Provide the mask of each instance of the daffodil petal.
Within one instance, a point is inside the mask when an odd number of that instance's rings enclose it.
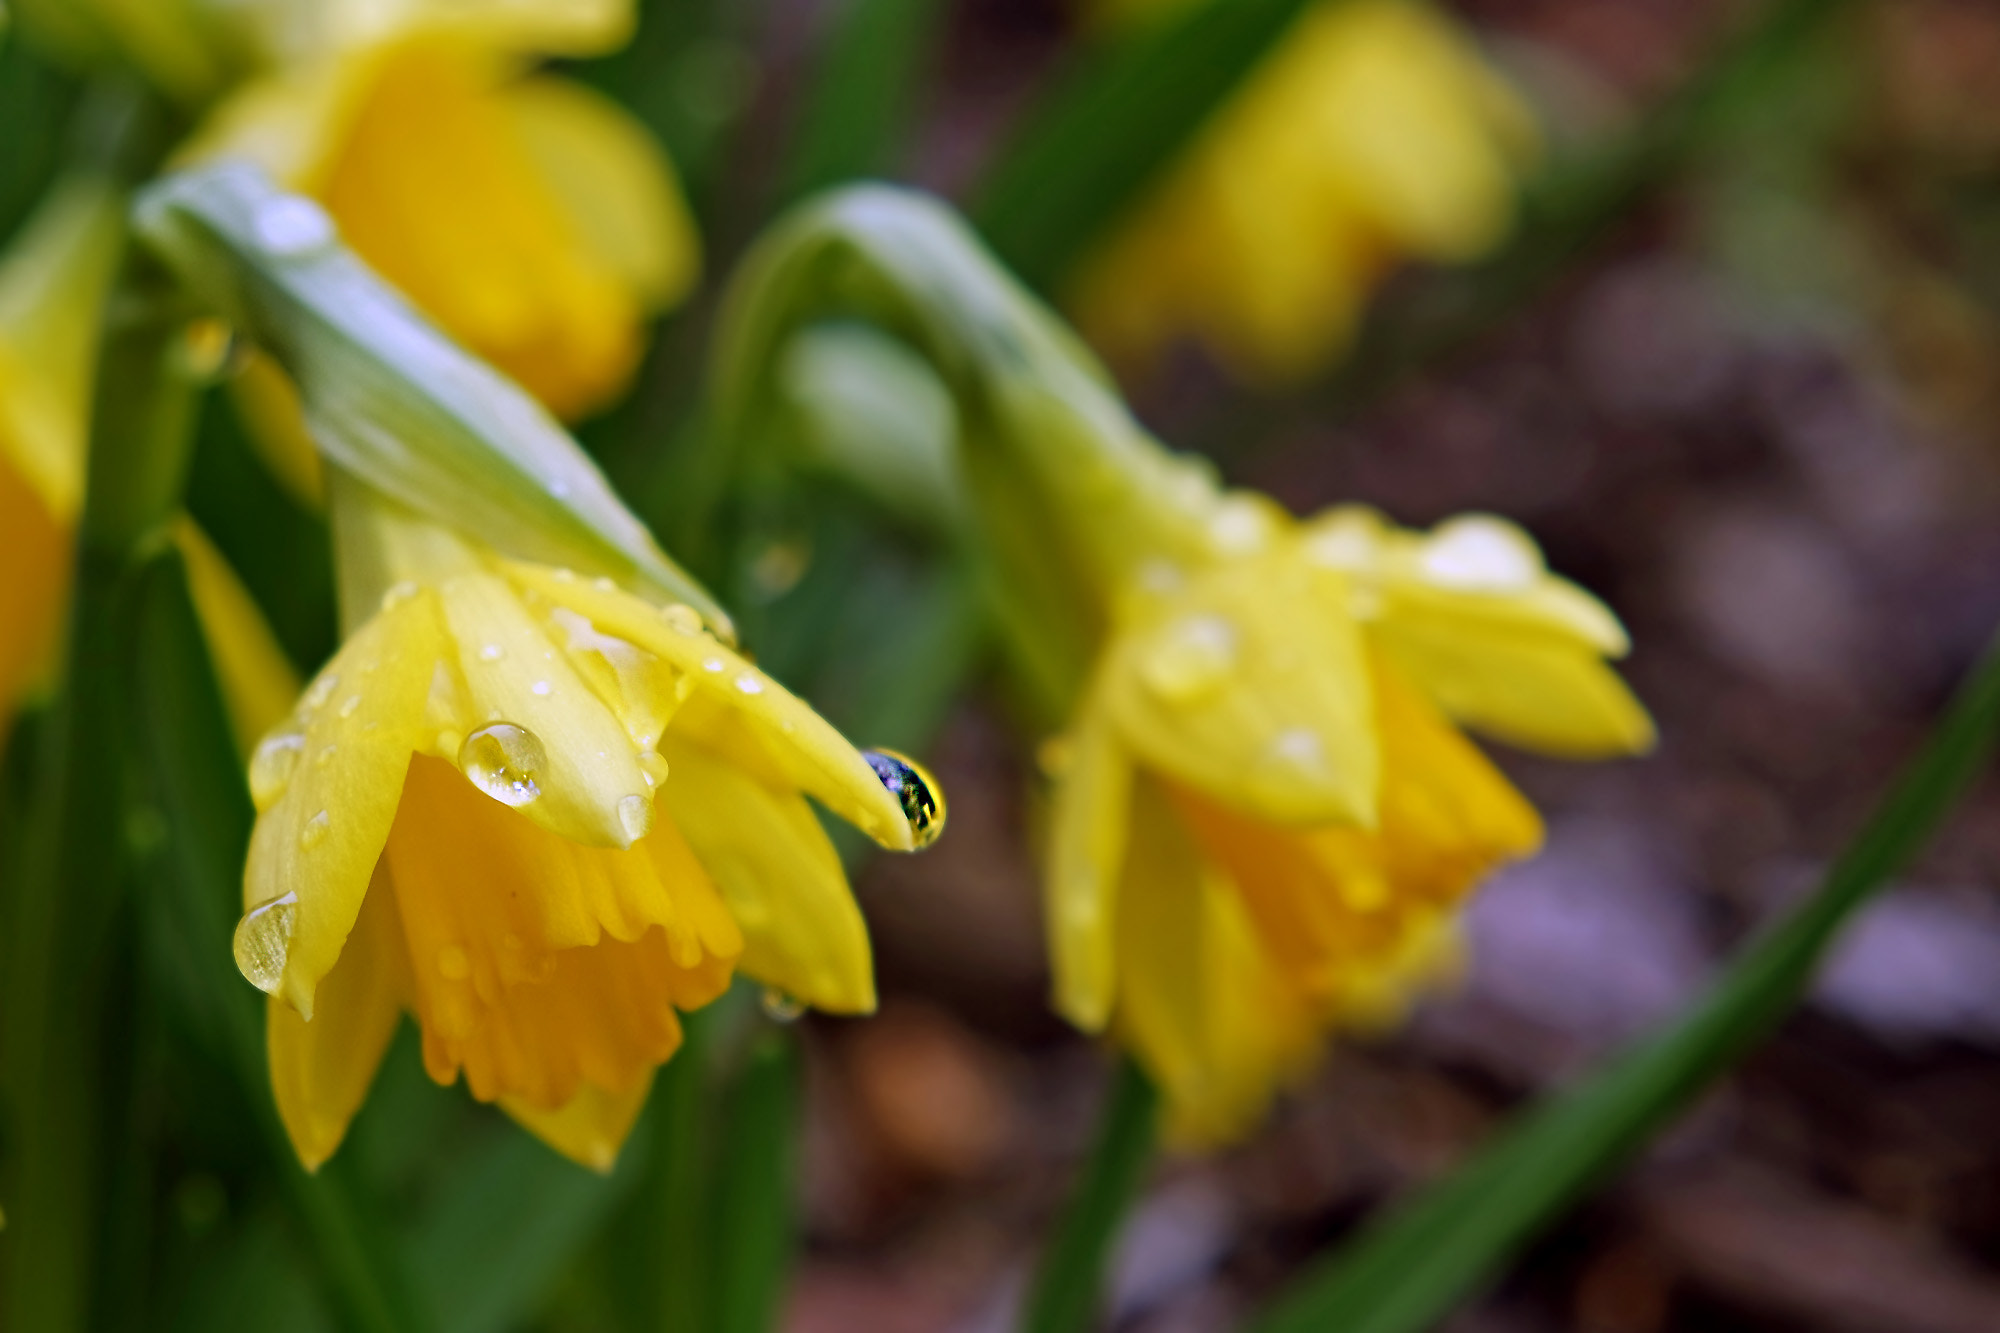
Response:
[[[630,38],[635,18],[633,0],[488,0],[470,5],[463,0],[331,0],[319,14],[321,39],[331,44],[360,45],[423,37],[440,38],[488,49],[529,54],[580,57],[603,54],[624,44]]]
[[[336,1150],[361,1105],[399,1021],[409,984],[407,959],[390,889],[378,883],[364,902],[354,930],[338,962],[320,984],[316,1017],[310,1023],[275,995],[267,1003],[267,1046],[278,1113],[306,1170],[314,1171]]]
[[[230,395],[253,448],[282,487],[302,504],[314,510],[323,507],[325,494],[324,468],[305,422],[297,389],[269,354],[250,348],[238,373],[229,382]]]
[[[1643,752],[1652,746],[1656,734],[1648,713],[1619,675],[1590,648],[1568,639],[1541,634],[1522,634],[1450,620],[1400,617],[1382,622],[1371,634],[1396,667],[1457,721],[1497,738],[1532,750],[1575,759],[1606,758]]]
[[[816,712],[710,634],[690,625],[688,608],[662,610],[607,583],[569,578],[540,566],[509,561],[506,566],[510,579],[586,616],[599,630],[648,650],[687,676],[692,691],[673,723],[675,729],[780,789],[801,789],[886,848],[908,851],[916,845],[907,818],[862,755]]]
[[[1118,893],[1124,867],[1128,822],[1132,817],[1132,772],[1130,762],[1104,709],[1085,705],[1067,742],[1068,754],[1055,788],[1045,888],[1056,1009],[1084,1031],[1101,1031],[1110,1019],[1116,993]]]
[[[668,160],[646,129],[617,103],[576,82],[542,76],[514,84],[503,92],[517,132],[581,236],[608,268],[619,275],[647,309],[660,309],[680,300],[695,280],[700,266],[700,240]]]
[[[289,713],[300,689],[297,675],[253,599],[223,557],[190,518],[183,516],[174,529],[174,539],[185,564],[189,589],[239,746],[245,752]]]
[[[0,739],[4,739],[14,708],[24,694],[47,675],[59,631],[72,562],[69,527],[56,519],[28,484],[0,459],[0,531],[6,532],[11,570],[0,581]]]
[[[246,909],[292,897],[295,914],[286,946],[279,994],[309,1021],[314,1013],[314,990],[334,965],[351,930],[395,818],[412,752],[425,746],[424,707],[445,643],[435,596],[424,591],[384,610],[361,626],[306,692],[292,720],[265,741],[252,765],[253,791],[263,807],[252,836],[244,883]],[[259,771],[274,775],[258,790]]]
[[[872,1013],[876,1001],[868,933],[835,849],[805,800],[794,793],[777,791],[694,743],[672,736],[664,748],[670,771],[658,797],[723,897],[745,937],[740,968],[753,978],[817,1009],[841,1013]]]
[[[1369,681],[1354,620],[1333,608],[1340,575],[1300,561],[1288,540],[1263,553],[1221,562],[1123,620],[1109,650],[1105,696],[1125,744],[1151,766],[1263,818],[1290,825],[1341,820],[1373,824],[1379,771]]]
[[[527,730],[538,744],[546,762],[531,777],[540,794],[518,807],[521,814],[551,832],[584,845],[625,848],[650,829],[653,802],[632,739],[502,577],[488,573],[456,575],[441,587],[440,598],[466,692],[467,715],[458,719],[460,732],[469,742],[483,728],[503,724]]]
[[[646,1101],[653,1080],[650,1071],[642,1080],[619,1092],[609,1092],[585,1083],[571,1100],[555,1110],[544,1110],[517,1098],[503,1096],[498,1104],[512,1118],[561,1155],[600,1174],[610,1172]]]

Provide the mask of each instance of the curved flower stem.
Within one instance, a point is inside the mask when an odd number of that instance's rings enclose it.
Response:
[[[1156,1130],[1157,1093],[1134,1063],[1121,1057],[1115,1069],[1094,1146],[1061,1221],[1042,1258],[1023,1319],[1024,1333],[1083,1333],[1094,1326],[1103,1298],[1104,1272],[1122,1223],[1152,1161]]]

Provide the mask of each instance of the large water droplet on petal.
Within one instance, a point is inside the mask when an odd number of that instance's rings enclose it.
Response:
[[[298,899],[294,892],[254,907],[242,917],[233,937],[233,954],[243,976],[266,994],[276,994],[282,982],[292,934],[298,914]]]
[[[527,805],[540,796],[539,776],[547,764],[545,748],[532,732],[507,722],[495,722],[468,735],[459,750],[458,763],[464,774],[486,793],[505,804],[516,807]]]
[[[886,789],[895,796],[908,823],[917,847],[927,847],[941,835],[946,821],[946,803],[935,782],[921,766],[894,751],[872,750],[862,754]]]
[[[1536,583],[1545,570],[1538,548],[1520,529],[1503,520],[1481,516],[1465,516],[1440,525],[1424,544],[1420,562],[1425,576],[1439,585],[1469,591],[1494,592],[1525,591]]]
[[[654,750],[648,749],[638,754],[638,763],[649,785],[656,787],[670,776],[668,762]]]
[[[305,736],[295,732],[283,732],[265,738],[254,753],[249,768],[249,782],[254,805],[261,814],[278,800],[289,785],[305,746]]]
[[[620,799],[618,806],[618,815],[621,826],[628,837],[635,843],[645,837],[651,830],[654,820],[654,803],[647,797],[636,794],[630,794]]]
[[[1157,632],[1143,650],[1139,668],[1146,684],[1169,703],[1191,703],[1220,687],[1237,663],[1239,635],[1235,626],[1221,615],[1199,614],[1179,618]]]
[[[782,1023],[794,1022],[802,1016],[806,1007],[802,1001],[774,987],[768,987],[762,992],[761,1006],[766,1015],[775,1021]]]
[[[314,201],[298,196],[286,195],[273,198],[257,209],[252,222],[256,240],[269,253],[284,258],[301,258],[329,246],[335,240],[336,228],[330,216]]]

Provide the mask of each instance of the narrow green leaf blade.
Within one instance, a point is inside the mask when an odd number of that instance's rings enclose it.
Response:
[[[1562,1207],[1631,1154],[1774,1027],[1795,1002],[1841,925],[1917,851],[1986,762],[2000,728],[2000,637],[1996,640],[1931,737],[1811,899],[1738,958],[1685,1018],[1520,1122],[1495,1144],[1441,1183],[1412,1200],[1299,1282],[1255,1327],[1258,1333],[1301,1333],[1329,1329],[1350,1333],[1421,1333],[1467,1297]]]
[[[765,1031],[754,1039],[731,1093],[722,1167],[713,1187],[716,1191],[717,1254],[715,1329],[722,1333],[766,1333],[775,1328],[795,1245],[796,1181],[800,1104],[798,1057],[789,1033]]]
[[[1108,50],[1090,52],[1030,119],[986,175],[968,210],[980,231],[1014,272],[1036,289],[1048,291],[1103,229],[1127,208],[1302,13],[1310,0],[1232,0],[1195,6],[1188,17]]]
[[[942,6],[935,0],[849,0],[823,50],[816,79],[800,115],[784,192],[786,202],[842,181],[875,174],[887,167],[902,128],[909,122],[908,112]]]
[[[1024,1333],[1084,1333],[1096,1326],[1104,1285],[1104,1271],[1120,1226],[1144,1178],[1155,1144],[1157,1093],[1130,1060],[1119,1061],[1095,1147],[1039,1269],[1023,1322]]]

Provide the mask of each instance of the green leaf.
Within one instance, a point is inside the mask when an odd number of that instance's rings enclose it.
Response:
[[[909,108],[942,7],[938,0],[846,0],[831,34],[822,44],[819,69],[802,107],[783,194],[786,202],[845,180],[876,174],[886,167],[909,117]]]
[[[1790,1011],[1840,927],[1918,850],[1986,762],[2000,727],[2000,637],[1996,639],[1924,747],[1893,787],[1868,825],[1831,868],[1816,894],[1738,958],[1685,1017],[1567,1093],[1520,1120],[1495,1143],[1439,1184],[1402,1206],[1298,1283],[1255,1327],[1259,1333],[1421,1333],[1476,1291],[1501,1263],[1582,1191],[1637,1151],[1699,1093],[1762,1039]]]
[[[718,1333],[767,1333],[776,1327],[793,1251],[800,1105],[798,1058],[789,1034],[766,1030],[755,1035],[729,1096],[721,1168],[714,1184],[716,1232],[715,1320],[712,1326]]]
[[[1310,3],[1336,3],[1340,0],[1233,0],[1194,6],[1186,17],[1106,50],[1090,50],[999,156],[976,191],[969,211],[980,231],[1015,273],[1039,290],[1049,291],[1088,247],[1166,167]]]
[[[1144,1179],[1152,1156],[1156,1130],[1157,1094],[1135,1064],[1120,1059],[1099,1129],[1099,1138],[1057,1230],[1044,1254],[1023,1322],[1024,1333],[1085,1333],[1096,1326],[1103,1297],[1104,1271],[1121,1224]]]

